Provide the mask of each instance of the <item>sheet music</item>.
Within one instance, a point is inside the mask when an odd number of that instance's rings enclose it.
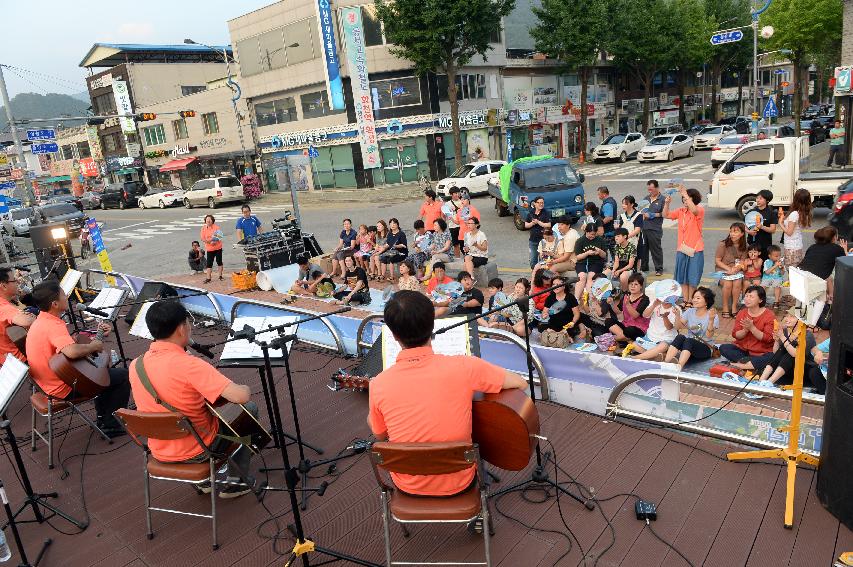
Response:
[[[105,311],[109,315],[106,319],[110,320],[114,319],[116,311],[123,302],[127,291],[124,289],[112,287],[104,287],[90,304],[89,307]],[[94,317],[103,318],[97,315]]]
[[[82,277],[83,273],[80,271],[72,269],[68,269],[60,282],[61,288],[65,291],[66,295],[70,296]]]
[[[155,302],[147,302],[142,304],[140,309],[129,331],[129,334],[135,336],[150,340],[154,340],[147,326],[146,317],[147,312],[154,303]]]
[[[4,413],[8,405],[18,390],[22,382],[28,371],[28,366],[10,354],[7,354],[4,362],[0,368],[0,413]]]
[[[268,317],[239,317],[234,320],[231,327],[233,331],[240,331],[247,325],[255,329],[257,338],[267,341],[274,339],[279,333],[273,332],[262,332],[263,330],[300,320],[298,316],[270,316]],[[258,345],[242,339],[237,341],[226,342],[219,360],[263,358],[262,348]],[[283,358],[283,350],[269,350],[270,358]],[[285,334],[295,334],[298,327],[296,325],[285,329]],[[291,340],[287,345],[288,354],[293,344]]]
[[[447,332],[435,336],[432,340],[432,349],[436,354],[449,355],[471,355],[471,339],[468,325],[462,325]],[[402,348],[394,338],[390,330],[383,323],[382,332],[383,369],[387,369],[394,364]],[[464,317],[452,317],[434,320],[434,332],[467,319]]]

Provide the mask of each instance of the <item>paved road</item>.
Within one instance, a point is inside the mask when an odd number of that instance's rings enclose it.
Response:
[[[114,269],[148,277],[189,271],[185,259],[192,240],[197,239],[204,215],[212,212],[225,233],[226,248],[224,255],[227,269],[242,269],[245,265],[241,253],[230,246],[235,240],[234,224],[240,209],[234,205],[215,210],[174,208],[164,210],[140,209],[94,211],[95,218],[104,223],[104,237]],[[646,194],[645,181],[655,177],[663,184],[673,177],[683,177],[688,185],[697,188],[705,196],[713,174],[709,152],[698,152],[696,156],[667,163],[584,164],[580,169],[586,176],[585,186],[587,199],[596,199],[595,189],[601,185],[607,185],[618,202],[626,195],[632,194],[639,199]],[[306,231],[315,233],[322,246],[328,250],[336,245],[341,219],[348,216],[356,223],[374,224],[379,219],[398,218],[404,228],[410,228],[419,207],[419,200],[411,200],[404,202],[303,204],[301,208]],[[498,265],[507,279],[527,273],[527,237],[515,229],[510,218],[498,218],[494,211],[493,201],[484,197],[474,199],[474,204],[481,212],[484,231],[496,252]],[[725,237],[729,225],[739,219],[734,211],[712,209],[706,213],[705,232],[706,247],[712,252],[718,241]],[[269,228],[271,220],[282,215],[285,206],[262,200],[253,206],[254,211]],[[665,271],[672,270],[675,245],[675,229],[664,232]],[[713,272],[713,253],[705,255],[705,275]],[[816,226],[824,225],[828,209],[816,211]],[[811,232],[806,237],[806,245],[810,244]],[[129,243],[131,247],[121,251]]]

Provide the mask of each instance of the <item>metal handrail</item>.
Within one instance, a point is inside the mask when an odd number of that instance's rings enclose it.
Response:
[[[550,392],[548,386],[548,379],[542,362],[535,351],[531,351],[531,359],[539,380],[534,380],[534,384],[538,384],[540,388],[540,398],[544,401],[550,400]],[[526,352],[525,344],[520,338],[513,334],[503,330],[484,327],[479,327],[478,332],[488,336],[499,337],[506,339],[516,345],[524,352]],[[358,328],[356,338],[356,342],[359,353],[362,348],[369,349],[373,344],[363,341],[363,335],[364,330],[370,322],[383,320],[382,314],[371,314],[363,319]]]
[[[115,277],[121,279],[131,294],[133,299],[137,299],[137,294],[135,289],[131,282],[125,274],[117,272],[100,270],[90,268],[83,271],[86,276],[86,281],[87,289],[89,286],[89,273],[100,274],[106,277]]]
[[[669,379],[736,392],[745,392],[757,394],[766,397],[791,401],[794,394],[791,390],[767,389],[750,384],[746,385],[713,378],[709,376],[692,373],[677,372],[662,369],[641,371],[629,376],[612,390],[607,402],[606,415],[613,417],[625,417],[733,442],[765,449],[784,449],[788,445],[759,439],[749,436],[699,425],[695,422],[687,423],[655,415],[647,414],[619,407],[617,401],[626,387],[641,380],[652,379]],[[823,407],[825,401],[824,396],[803,392],[802,397],[803,402]],[[818,455],[814,451],[803,449],[807,453]]]
[[[235,319],[237,311],[239,306],[244,304],[260,306],[297,314],[312,316],[321,313],[298,307],[290,306],[284,307],[280,305],[264,301],[250,300],[242,299],[235,302],[231,309],[230,313],[231,321]],[[347,356],[346,349],[340,334],[335,326],[331,323],[327,317],[316,319],[326,326],[335,341],[339,353],[343,356]],[[311,341],[303,341],[309,344],[324,348],[329,348],[328,345]]]
[[[200,294],[193,297],[206,297],[211,303],[216,313],[218,319],[225,322],[225,317],[221,307],[215,296],[215,294],[206,289],[182,284],[176,284],[171,282],[154,280],[148,280],[149,284],[151,282],[163,283],[177,289],[186,290],[199,293]],[[180,295],[175,299],[181,299]]]

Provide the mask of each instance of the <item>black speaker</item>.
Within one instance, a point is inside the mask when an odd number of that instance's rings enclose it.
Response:
[[[177,291],[169,285],[162,282],[146,282],[143,286],[136,300],[136,304],[131,307],[124,319],[127,324],[132,324],[142,306],[142,302],[149,300],[154,300],[172,297],[178,297]]]
[[[30,236],[41,276],[45,279],[50,271],[61,279],[69,267],[76,269],[73,253],[69,240],[67,225],[64,223],[38,224],[30,226]]]
[[[853,485],[850,481],[850,475],[853,470],[853,324],[838,324],[842,321],[853,320],[853,293],[840,291],[846,289],[853,289],[853,256],[837,260],[835,270],[834,299],[832,307],[832,318],[837,323],[831,327],[830,341],[829,364],[823,423],[823,429],[817,485],[817,495],[822,504],[837,518],[849,528],[853,529]]]

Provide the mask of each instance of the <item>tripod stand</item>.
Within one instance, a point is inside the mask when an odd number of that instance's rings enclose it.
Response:
[[[530,341],[530,329],[526,319],[529,301],[534,297],[550,293],[560,288],[565,288],[566,284],[562,284],[522,297],[510,303],[499,306],[480,314],[473,315],[465,320],[438,330],[433,335],[438,335],[460,326],[465,325],[514,305],[518,306],[525,319],[524,332],[527,375],[531,398],[535,407],[536,399],[533,375],[533,368],[532,349]],[[526,487],[532,484],[545,485],[553,488],[582,504],[589,510],[594,510],[594,503],[572,493],[552,479],[545,467],[547,461],[551,458],[550,453],[543,454],[538,436],[535,447],[536,463],[530,478],[500,490],[490,495],[490,498]]]

